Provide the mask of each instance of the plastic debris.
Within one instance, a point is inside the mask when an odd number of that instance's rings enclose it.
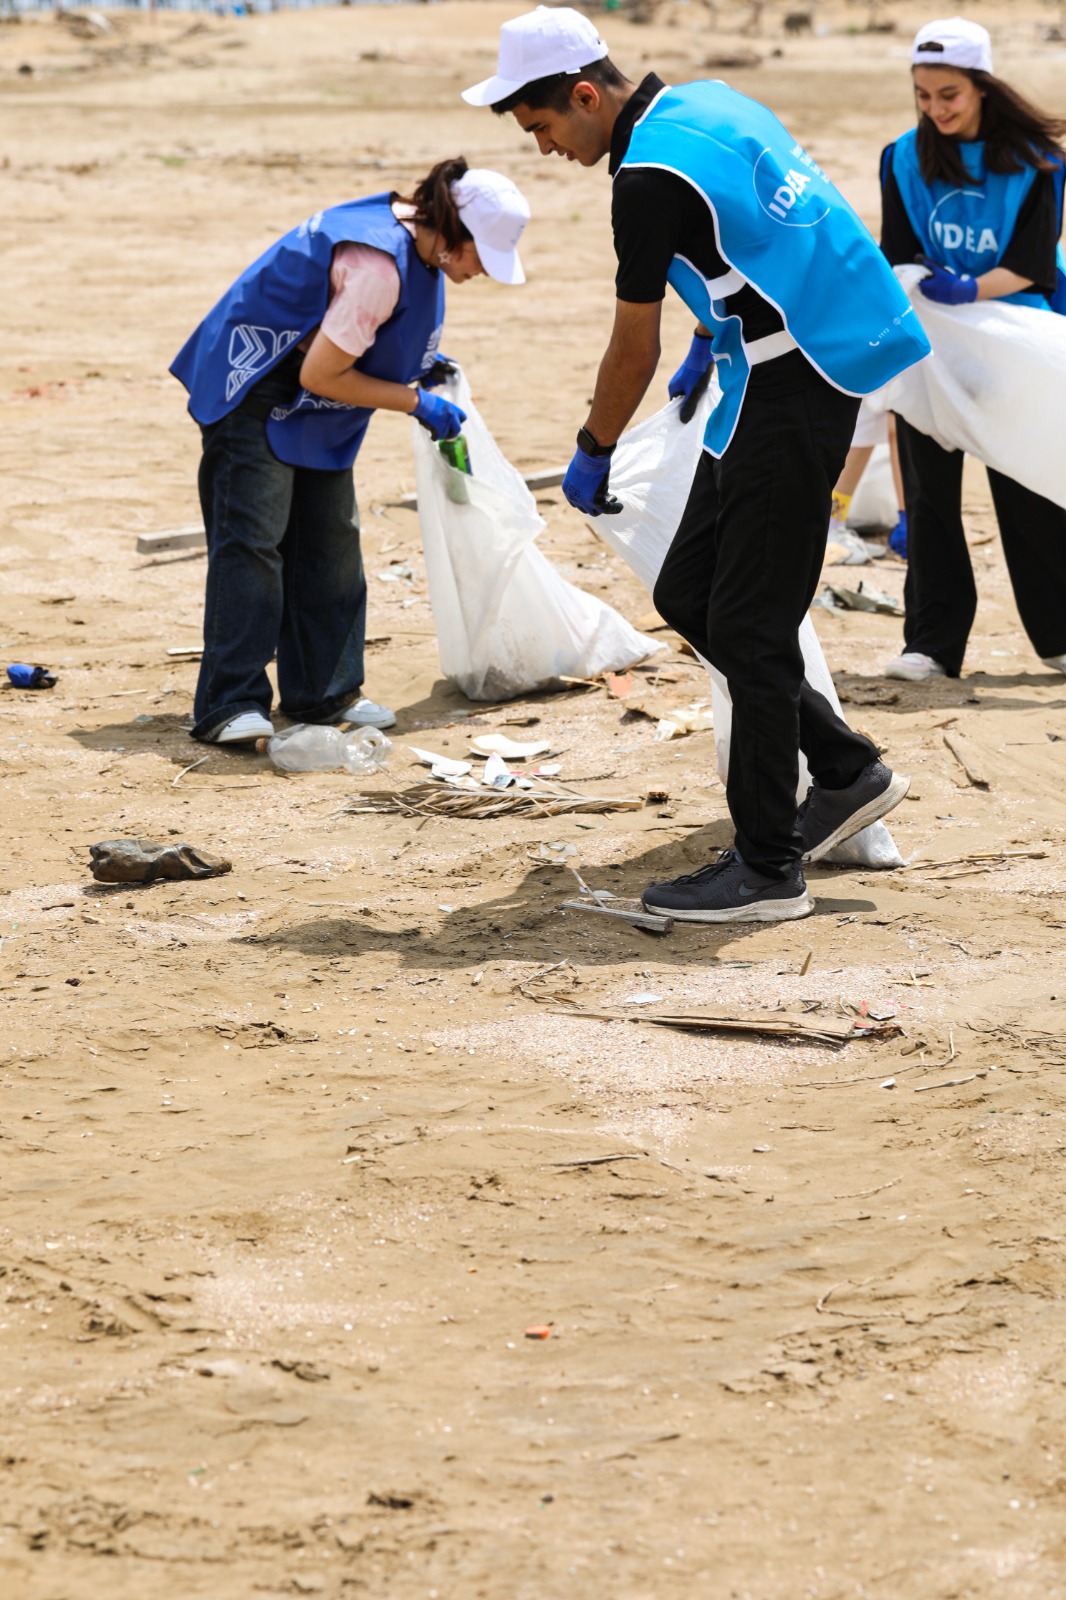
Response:
[[[477,737],[472,740],[472,750],[481,755],[497,755],[508,760],[529,760],[550,753],[552,744],[548,741],[520,742],[501,734],[492,734]]]
[[[657,742],[681,737],[697,731],[703,731],[713,728],[713,718],[711,708],[707,702],[696,702],[690,705],[671,710],[657,722],[655,736]]]
[[[14,687],[30,689],[49,689],[55,686],[58,678],[46,666],[15,663],[7,667],[7,676]]]
[[[233,865],[228,859],[213,855],[189,843],[163,845],[149,839],[101,841],[90,846],[91,870],[95,881],[106,883],[149,883],[159,880],[202,879],[229,873]]]

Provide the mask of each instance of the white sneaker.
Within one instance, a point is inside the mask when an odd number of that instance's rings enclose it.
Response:
[[[394,726],[397,720],[394,711],[362,696],[350,705],[342,714],[339,719],[360,726],[384,729]]]
[[[916,682],[923,682],[936,677],[946,676],[946,672],[942,665],[933,658],[920,652],[905,652],[887,664],[883,674],[888,678]]]
[[[257,712],[248,712],[236,716],[208,736],[208,742],[219,744],[233,744],[253,742],[258,739],[272,736],[275,730],[270,720]]]
[[[1045,665],[1057,671],[1066,675],[1066,655],[1047,658],[1041,658]]]
[[[868,564],[871,559],[871,550],[861,538],[847,527],[831,522],[827,542],[827,561],[829,565],[838,565],[853,566]]]

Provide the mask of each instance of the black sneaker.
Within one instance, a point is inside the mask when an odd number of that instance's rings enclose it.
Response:
[[[797,823],[803,846],[802,862],[816,862],[824,858],[834,847],[888,813],[904,798],[910,787],[910,777],[895,774],[879,759],[866,766],[855,781],[845,788],[830,790],[813,783],[798,810]]]
[[[766,922],[803,918],[815,909],[798,863],[787,880],[774,879],[749,868],[734,850],[729,850],[715,863],[671,881],[650,886],[642,895],[644,910],[682,920],[713,923],[757,921]]]

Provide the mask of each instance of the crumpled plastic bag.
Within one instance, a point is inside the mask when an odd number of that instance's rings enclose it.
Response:
[[[925,273],[921,266],[910,264],[895,269],[933,346],[933,355],[903,372],[867,399],[873,410],[892,410],[947,449],[959,449],[1066,509],[1066,455],[1060,447],[1063,381],[1066,364],[1066,315],[992,300],[950,307],[926,299],[916,287]]]
[[[709,410],[721,395],[715,378],[691,422],[682,426],[677,418],[681,403],[679,398],[626,433],[619,442],[612,460],[610,487],[623,504],[622,512],[590,521],[589,526],[628,563],[650,593],[678,526],[695,472]],[[885,823],[877,821],[838,846],[825,858],[833,862],[881,868],[899,867],[904,862]],[[732,708],[726,680],[707,661],[703,661],[711,681],[714,734],[719,775],[724,783],[727,777]],[[840,713],[840,702],[809,614],[798,631],[808,681]],[[812,779],[800,752],[798,800],[804,797]]]
[[[462,475],[445,460],[425,429],[415,423],[413,433],[419,515],[427,578],[442,671],[470,700],[503,700],[539,689],[558,688],[565,677],[592,679],[607,671],[620,671],[663,648],[660,643],[639,633],[608,604],[566,582],[534,542],[545,526],[522,475],[506,461],[473,403],[467,381],[461,371],[440,390],[468,414],[463,428],[473,475]]]
[[[213,855],[187,842],[163,845],[149,839],[119,839],[90,844],[91,869],[94,880],[104,883],[149,883],[160,880],[202,879],[225,874],[232,870],[232,863],[227,859]]]

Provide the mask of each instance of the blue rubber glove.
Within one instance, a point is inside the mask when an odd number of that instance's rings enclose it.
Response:
[[[453,403],[427,390],[420,390],[418,402],[412,415],[430,434],[435,441],[457,438],[466,419],[466,413]]]
[[[458,365],[454,360],[439,352],[428,369],[423,372],[417,380],[419,387],[426,389],[434,389],[458,373]]]
[[[592,518],[603,513],[616,514],[623,509],[620,501],[608,492],[608,482],[612,456],[592,456],[578,446],[561,483],[564,496],[570,504]]]
[[[678,419],[683,423],[690,421],[696,410],[709,381],[714,364],[711,337],[695,334],[692,339],[689,350],[681,366],[669,381],[668,394],[671,399],[682,396],[684,400]]]
[[[958,274],[922,256],[921,264],[929,269],[931,275],[919,281],[919,289],[925,297],[937,303],[951,305],[971,303],[977,299],[978,286],[975,278],[967,274]]]
[[[908,552],[907,545],[908,536],[907,523],[907,514],[905,510],[900,510],[897,523],[890,533],[888,543],[891,550],[906,561]]]

